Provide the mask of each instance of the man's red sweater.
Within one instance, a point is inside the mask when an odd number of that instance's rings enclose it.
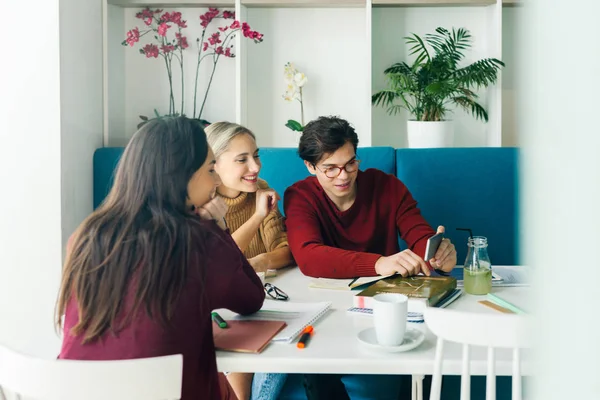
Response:
[[[421,215],[416,202],[404,184],[394,176],[375,169],[357,172],[357,195],[354,203],[347,211],[339,211],[314,176],[298,182],[287,189],[284,196],[284,206],[289,245],[295,259],[303,274],[314,277],[337,278],[351,278],[363,276],[376,276],[375,263],[382,256],[389,256],[399,252],[398,233],[415,253],[423,258],[427,239],[435,233]]]

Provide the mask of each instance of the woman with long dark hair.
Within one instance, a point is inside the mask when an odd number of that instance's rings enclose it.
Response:
[[[199,121],[181,117],[151,120],[136,132],[127,146],[117,168],[114,184],[104,203],[84,221],[74,234],[69,244],[57,306],[57,326],[63,325],[64,336],[60,359],[108,360],[140,358],[182,353],[184,358],[182,400],[234,398],[226,382],[217,372],[210,314],[213,309],[226,308],[242,314],[255,312],[263,305],[264,293],[260,280],[228,233],[223,231],[222,221],[226,208],[215,194],[219,181],[214,172],[215,159]]]

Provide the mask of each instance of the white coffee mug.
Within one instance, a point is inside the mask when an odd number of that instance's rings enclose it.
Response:
[[[373,312],[375,330],[378,343],[384,346],[395,346],[399,345],[403,342],[406,329],[408,304],[408,297],[402,294],[388,293],[383,294],[378,294],[373,297],[374,301]]]

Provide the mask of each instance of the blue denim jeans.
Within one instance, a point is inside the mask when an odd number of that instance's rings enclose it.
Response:
[[[255,373],[253,378],[252,385],[251,400],[277,400],[286,382],[287,374],[271,373]]]

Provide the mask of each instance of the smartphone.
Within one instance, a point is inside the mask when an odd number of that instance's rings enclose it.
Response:
[[[444,237],[443,233],[439,233],[429,238],[427,242],[424,260],[427,262],[432,259],[435,255]]]

